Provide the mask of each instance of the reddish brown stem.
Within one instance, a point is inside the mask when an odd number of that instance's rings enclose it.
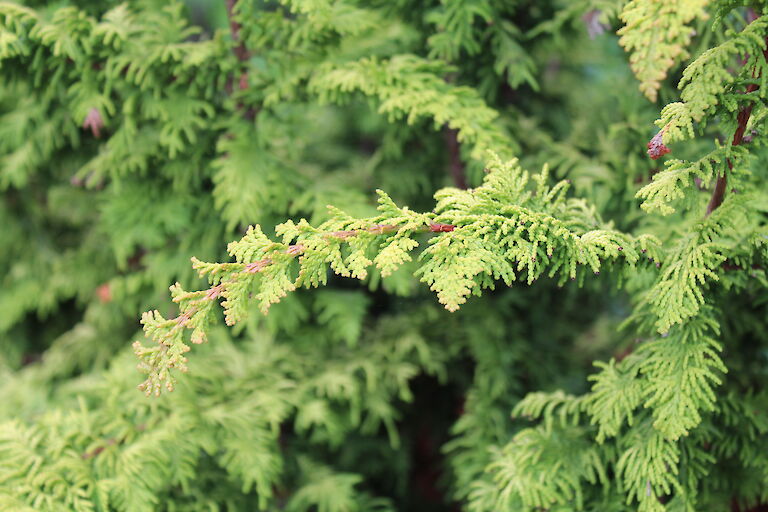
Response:
[[[452,232],[455,228],[455,226],[451,224],[437,223],[430,223],[429,226],[429,231],[435,233],[448,232]]]
[[[445,140],[448,151],[450,171],[454,184],[457,188],[464,189],[468,188],[466,179],[464,166],[460,158],[460,148],[458,140],[458,132],[454,129],[446,128],[444,131]]]
[[[95,448],[92,451],[82,454],[81,458],[87,460],[95,457],[104,451],[108,446],[112,446],[118,443],[116,440],[112,438],[106,440],[106,444]]]
[[[724,199],[726,189],[727,185],[727,175],[722,173],[717,179],[716,184],[706,210],[706,216],[710,215],[713,211],[721,205]]]
[[[726,261],[720,265],[722,269],[727,271],[730,270],[745,270],[745,267],[740,266]],[[753,270],[763,270],[763,266],[756,264],[752,264],[749,268]]]
[[[727,173],[718,176],[710,201],[707,207],[706,214],[708,216],[717,208],[722,204],[726,192],[727,184]],[[732,142],[731,146],[737,146],[742,144],[748,121],[754,105],[750,104],[741,108],[737,116],[737,127]],[[747,93],[755,91],[758,85],[750,84],[746,91]],[[729,158],[727,161],[728,171],[732,170],[733,164]]]
[[[248,88],[248,74],[245,68],[247,62],[251,56],[244,42],[240,37],[241,25],[236,20],[234,14],[234,10],[237,0],[226,0],[226,5],[232,39],[237,44],[233,50],[234,54],[240,62],[242,68],[238,83],[238,88],[242,91]],[[254,119],[257,111],[254,107],[250,107],[245,111],[244,116],[249,121]],[[230,77],[227,82],[227,90],[230,95],[233,89],[233,79]],[[241,102],[237,104],[238,109],[243,110],[244,106]]]

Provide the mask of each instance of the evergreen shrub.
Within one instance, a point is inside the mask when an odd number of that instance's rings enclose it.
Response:
[[[768,133],[768,2],[753,0],[143,0],[0,1],[0,511],[469,511],[747,511],[768,505],[768,279]]]

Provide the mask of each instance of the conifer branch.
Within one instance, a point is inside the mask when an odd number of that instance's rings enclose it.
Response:
[[[661,128],[648,144],[648,155],[655,160],[670,151],[665,143],[694,137],[694,122],[704,125],[708,122],[715,108],[722,108],[736,118],[736,128],[730,145],[721,146],[697,161],[670,160],[666,164],[666,169],[654,175],[652,182],[637,192],[636,197],[644,199],[642,207],[648,211],[655,210],[666,216],[676,210],[668,203],[686,196],[686,187],[694,188],[696,178],[706,185],[714,181],[714,187],[706,211],[706,217],[722,204],[726,193],[728,178],[727,173],[749,153],[740,146],[748,140],[745,134],[755,101],[754,93],[761,97],[767,93],[759,88],[766,79],[764,69],[768,64],[768,38],[764,35],[768,29],[768,16],[762,16],[751,22],[742,31],[720,45],[705,52],[685,69],[680,84],[682,102],[670,103],[662,109],[660,118],[655,123]],[[732,62],[738,56],[743,64],[736,74],[732,68]],[[725,171],[718,167],[720,163],[728,166]],[[748,84],[742,90],[739,86],[744,83]]]
[[[449,233],[456,229],[454,225],[437,222],[427,222],[422,225],[403,226],[407,222],[388,224],[373,224],[361,228],[313,233],[312,238],[306,242],[287,245],[268,243],[264,252],[266,256],[250,262],[211,264],[192,258],[193,266],[202,275],[208,274],[213,277],[218,273],[226,273],[226,278],[214,278],[215,282],[209,289],[193,292],[185,292],[178,282],[170,287],[174,301],[180,305],[180,315],[167,320],[157,311],[145,312],[141,319],[146,333],[154,338],[158,346],[147,348],[138,341],[133,342],[134,353],[142,360],[138,368],[148,374],[148,378],[137,387],[148,395],[159,396],[164,382],[167,391],[173,391],[176,381],[170,374],[171,368],[187,373],[187,358],[183,355],[191,349],[183,340],[183,329],[192,329],[191,342],[197,344],[205,342],[212,304],[220,297],[224,297],[225,318],[227,325],[233,325],[243,318],[246,298],[243,294],[251,295],[244,289],[243,282],[249,283],[257,274],[268,273],[272,267],[276,267],[275,271],[281,273],[283,281],[276,291],[261,291],[263,311],[296,286],[285,279],[285,266],[288,261],[304,254],[309,246],[317,250],[317,244],[323,241],[339,244],[364,235],[377,236],[396,234],[400,229],[409,228],[411,233]],[[230,244],[230,252],[239,256],[253,253],[248,243],[258,240],[261,228],[251,226],[242,242]],[[356,277],[364,277],[364,270],[356,270]],[[297,283],[303,279],[300,272]],[[318,276],[307,279],[325,279]],[[395,258],[405,258],[394,254]]]
[[[745,1],[732,0],[574,0],[570,2],[285,0],[278,2],[219,0],[227,27],[201,38],[183,3],[127,0],[114,7],[75,0],[39,7],[0,0],[0,193],[0,397],[0,504],[0,510],[95,510],[214,509],[346,512],[395,510],[412,501],[411,488],[379,500],[363,490],[388,488],[405,466],[433,469],[397,445],[422,419],[444,439],[452,501],[474,512],[503,510],[710,511],[768,500],[768,393],[744,392],[760,383],[768,253],[768,198],[761,166],[767,137],[757,130],[768,118],[767,15],[741,28]],[[566,28],[585,14],[592,36],[621,12],[621,40],[646,97],[673,96],[667,75],[697,45],[679,87],[681,101],[664,107],[650,143],[637,123],[643,101],[627,69],[614,68],[614,51]],[[193,281],[195,273],[206,282],[193,292],[173,284],[168,319],[155,310],[142,314],[145,342],[133,344],[146,393],[176,392],[152,404],[133,389],[136,376],[122,345],[134,332],[133,311],[157,299],[158,285]],[[674,216],[668,222],[640,213],[626,195],[649,162],[638,149],[647,142],[650,157],[662,158],[681,140],[680,155],[699,149],[716,121],[727,138],[691,161],[669,157],[637,194],[645,211]],[[377,180],[422,209],[412,210],[380,191],[377,211],[357,216],[323,204],[370,212],[369,184]],[[513,158],[521,141],[531,162],[549,161],[567,181],[527,171]],[[235,227],[260,222],[228,246],[225,259],[187,263],[190,255],[217,254]],[[633,346],[595,368],[583,393],[584,356],[603,354]],[[421,376],[436,377],[450,411],[421,405],[435,396]],[[514,93],[525,109],[495,109],[488,103],[525,81]],[[546,53],[559,62],[595,62],[597,74],[534,61]],[[607,294],[614,285],[632,306],[626,336],[614,328],[629,306]],[[424,196],[436,172],[454,186]],[[536,83],[556,73],[558,85],[539,95]],[[372,156],[358,142],[384,135]],[[477,176],[486,168],[482,185],[467,189],[468,173]],[[714,187],[719,205],[700,215]],[[190,346],[216,338],[188,361]],[[248,318],[280,301],[267,318]],[[333,276],[367,281],[351,287]],[[82,309],[78,325],[58,335]],[[235,329],[219,328],[220,311]],[[436,297],[415,291],[422,282]]]
[[[744,140],[744,136],[746,129],[754,104],[750,102],[748,105],[741,107],[737,115],[737,126],[730,146],[740,146]],[[706,216],[710,215],[713,211],[721,205],[725,196],[727,185],[727,173],[723,172],[717,179],[716,183],[706,210]],[[746,95],[759,89],[757,83],[750,83],[745,90]],[[766,48],[762,53],[764,59],[768,62],[768,38],[766,38]],[[729,158],[727,164],[729,171],[733,169],[733,164]],[[759,79],[760,72],[758,70],[757,75]],[[753,78],[756,74],[753,70]]]
[[[709,215],[722,204],[725,196],[727,185],[727,173],[723,172],[717,179],[709,202],[706,211],[705,216]],[[737,116],[737,128],[734,134],[731,145],[738,146],[742,143],[744,134],[753,106],[754,105],[750,104],[741,108]],[[757,89],[757,85],[751,83],[747,89],[747,93],[751,92]],[[733,169],[733,164],[731,159],[726,159],[727,165],[729,171]]]
[[[616,33],[621,37],[619,42],[630,55],[630,64],[634,73],[640,81],[640,89],[648,99],[655,102],[662,82],[666,77],[668,71],[676,62],[684,59],[688,56],[687,47],[694,33],[693,28],[689,26],[694,19],[708,17],[705,8],[708,0],[678,0],[654,1],[632,0],[625,5],[620,16],[625,25]]]
[[[547,167],[532,179],[515,161],[503,163],[495,156],[487,165],[489,171],[482,186],[472,190],[446,189],[437,193],[435,212],[417,213],[396,205],[386,193],[379,191],[379,216],[358,220],[332,207],[333,218],[316,228],[305,221],[283,223],[276,229],[283,242],[274,242],[264,235],[258,225],[250,227],[241,241],[230,243],[227,250],[237,261],[233,263],[209,263],[193,259],[193,267],[214,286],[204,291],[186,292],[177,284],[170,288],[174,302],[179,303],[181,314],[168,321],[156,311],[143,314],[144,332],[158,343],[149,349],[136,341],[134,351],[141,360],[140,368],[150,376],[140,387],[147,393],[159,394],[163,383],[170,390],[175,385],[170,369],[186,370],[185,354],[189,349],[183,339],[183,328],[192,329],[192,343],[205,342],[213,300],[222,297],[226,323],[231,326],[248,316],[250,298],[255,298],[263,313],[297,287],[315,287],[326,283],[329,268],[341,276],[362,279],[368,276],[368,267],[374,264],[385,278],[412,258],[410,254],[419,244],[412,235],[427,232],[438,234],[419,256],[418,277],[437,293],[438,300],[450,311],[458,310],[470,295],[495,286],[496,279],[510,285],[523,273],[529,285],[543,275],[558,276],[561,282],[583,276],[589,271],[598,275],[603,264],[615,264],[621,269],[631,269],[641,261],[659,261],[658,239],[648,236],[633,237],[610,229],[600,229],[601,222],[583,201],[566,199],[567,181],[549,186]]]
[[[712,117],[706,115],[719,105],[723,105],[728,112],[737,112],[740,108],[740,104],[744,97],[744,91],[733,86],[742,83],[753,83],[756,76],[761,83],[766,78],[762,71],[766,66],[764,55],[766,48],[766,33],[768,25],[768,16],[761,16],[747,26],[740,32],[719,45],[704,52],[686,68],[678,86],[681,90],[681,102],[670,103],[663,108],[656,124],[664,129],[663,142],[667,143],[692,138],[694,134],[693,123],[705,124]],[[742,59],[743,65],[738,70],[738,74],[734,77],[733,61],[736,57]]]

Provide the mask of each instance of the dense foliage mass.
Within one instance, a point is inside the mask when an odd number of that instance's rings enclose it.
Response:
[[[768,2],[740,0],[411,0],[31,1],[0,4],[0,511],[270,510],[336,512],[388,510],[547,511],[745,511],[768,502],[768,292],[768,199],[764,121],[768,115]]]

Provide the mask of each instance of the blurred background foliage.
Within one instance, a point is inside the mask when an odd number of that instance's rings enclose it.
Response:
[[[447,186],[480,185],[485,161],[447,125],[456,113],[436,98],[417,96],[425,76],[437,77],[479,132],[493,133],[496,152],[519,158],[524,168],[537,172],[544,164],[617,228],[670,238],[683,213],[662,219],[643,214],[634,195],[661,166],[645,154],[661,106],[676,99],[681,70],[673,67],[653,103],[641,94],[617,35],[622,0],[476,1],[413,0],[237,2],[234,18],[242,27],[233,37],[226,1],[64,1],[0,3],[0,419],[0,508],[7,510],[487,510],[476,491],[493,480],[485,470],[494,453],[530,422],[509,413],[531,391],[588,392],[593,361],[624,357],[638,341],[631,331],[616,331],[632,310],[630,296],[606,274],[577,286],[558,287],[554,280],[499,288],[449,314],[412,275],[413,263],[384,280],[374,271],[364,283],[333,277],[322,291],[293,293],[264,316],[255,309],[237,329],[214,328],[208,344],[200,346],[174,393],[152,401],[134,388],[140,380],[129,345],[142,334],[138,315],[149,308],[173,315],[167,287],[177,281],[188,289],[203,289],[188,260],[227,261],[226,244],[257,222],[270,234],[286,218],[324,221],[329,203],[361,217],[375,211],[375,188],[418,211],[432,210],[434,191]],[[729,297],[724,329],[735,341],[727,355],[731,373],[753,383],[765,378],[765,292]],[[725,40],[725,28],[743,29],[745,12],[737,9],[717,26],[695,19],[692,57]],[[586,486],[590,510],[634,510],[620,496],[601,497],[599,486]],[[332,71],[370,84],[371,95],[328,85]],[[705,152],[718,130],[676,148],[678,158]],[[361,79],[350,65],[363,59],[383,64]],[[485,125],[479,114],[486,105],[499,115]],[[649,271],[638,272],[636,290],[654,279]]]

